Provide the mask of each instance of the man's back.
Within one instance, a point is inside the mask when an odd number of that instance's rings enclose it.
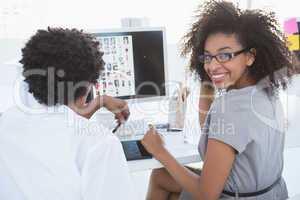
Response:
[[[28,199],[32,200],[51,199],[75,200],[84,199],[132,199],[132,190],[127,165],[120,142],[103,126],[92,122],[78,115],[66,106],[51,107],[52,111],[45,109],[44,114],[35,114],[22,112],[17,108],[13,108],[4,113],[0,121],[0,199],[10,199],[15,200]]]

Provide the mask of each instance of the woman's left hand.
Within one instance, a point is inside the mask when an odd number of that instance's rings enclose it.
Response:
[[[155,158],[156,157],[162,153],[166,150],[164,146],[164,142],[162,137],[154,128],[150,128],[147,132],[144,137],[141,141],[141,142],[148,152],[152,154]]]

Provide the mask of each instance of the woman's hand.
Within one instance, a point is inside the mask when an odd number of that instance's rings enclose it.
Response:
[[[160,155],[166,151],[166,150],[164,146],[164,142],[162,137],[154,128],[150,128],[147,132],[144,137],[141,141],[141,142],[148,152],[154,156],[156,159]]]

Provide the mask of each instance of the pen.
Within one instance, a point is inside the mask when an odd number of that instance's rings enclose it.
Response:
[[[115,133],[121,125],[123,123],[118,123],[116,127],[112,130],[112,133]]]

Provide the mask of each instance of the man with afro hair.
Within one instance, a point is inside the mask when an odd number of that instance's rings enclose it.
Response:
[[[75,29],[49,28],[45,30],[38,30],[36,34],[31,37],[22,50],[22,58],[20,62],[23,66],[23,76],[28,89],[27,94],[33,96],[40,108],[38,113],[33,107],[15,106],[3,113],[0,123],[0,199],[19,200],[29,199],[34,200],[65,200],[134,199],[133,195],[128,167],[120,141],[101,122],[95,122],[89,119],[95,112],[103,107],[114,113],[118,123],[124,122],[129,116],[129,110],[126,102],[106,95],[96,97],[87,103],[87,99],[92,87],[96,83],[104,64],[102,57],[103,53],[98,50],[99,43],[91,35]]]

